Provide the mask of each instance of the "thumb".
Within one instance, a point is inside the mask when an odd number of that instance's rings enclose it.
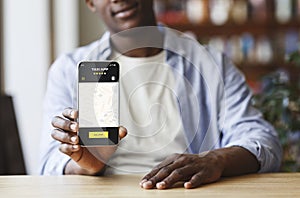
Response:
[[[127,134],[127,129],[124,127],[120,126],[119,129],[119,134],[120,140],[124,138]]]

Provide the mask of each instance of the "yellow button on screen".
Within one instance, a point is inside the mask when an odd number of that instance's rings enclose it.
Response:
[[[109,131],[104,131],[102,132],[89,132],[89,138],[91,139],[95,139],[108,138],[109,133],[107,132]]]

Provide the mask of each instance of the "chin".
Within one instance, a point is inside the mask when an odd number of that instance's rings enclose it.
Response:
[[[130,21],[123,22],[118,24],[117,28],[113,28],[113,32],[116,33],[127,30],[138,27],[141,27],[146,26],[139,21],[133,20],[132,20]]]

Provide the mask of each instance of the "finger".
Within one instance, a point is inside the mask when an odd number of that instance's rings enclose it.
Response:
[[[141,188],[142,187],[146,189],[150,189],[153,188],[156,184],[158,182],[162,180],[171,174],[171,173],[174,169],[174,168],[170,166],[166,166],[168,167],[165,167],[156,172],[156,171],[152,173],[155,173],[151,178],[142,180],[141,184]]]
[[[82,148],[78,145],[73,145],[62,143],[59,148],[60,151],[65,154],[70,156],[75,152],[77,152]]]
[[[123,139],[127,134],[127,129],[121,126],[119,128],[119,135],[120,139]]]
[[[192,168],[194,167],[189,166],[185,166],[185,167],[178,168],[172,171],[172,172],[170,175],[160,182],[156,184],[157,189],[166,189],[171,187],[176,183],[181,181],[185,181],[191,178],[191,177],[196,171]]]
[[[162,181],[166,178],[167,178],[171,175],[173,171],[175,171],[181,167],[182,167],[182,164],[180,163],[174,163],[160,169],[157,174],[152,177],[153,178],[148,179],[148,181],[143,184],[143,188],[145,188],[147,189],[155,187],[157,184],[157,183]]]
[[[78,117],[78,110],[76,110],[72,108],[67,108],[63,111],[62,115],[63,113],[63,116],[73,121],[77,119]]]
[[[147,174],[143,177],[141,182],[140,183],[141,187],[143,183],[147,181],[160,171],[160,169],[161,169],[173,163],[174,160],[172,159],[168,159],[167,157],[167,159],[155,167]]]
[[[198,187],[204,183],[205,178],[203,174],[203,172],[198,172],[200,173],[195,174],[189,181],[184,183],[184,187],[187,189],[190,189]]]
[[[176,161],[177,157],[178,159],[179,154],[174,154],[168,157],[162,162],[153,168],[153,170],[142,178],[142,179],[146,179],[147,180],[154,176],[154,174],[155,174],[161,169],[167,166],[168,166]]]
[[[143,188],[149,189],[153,187],[152,183],[151,181],[147,181],[154,176],[154,175],[158,173],[159,169],[154,169],[152,170],[147,174],[143,177],[140,183],[140,186]]]
[[[52,119],[52,125],[56,128],[57,128],[67,131],[77,132],[78,130],[78,123],[73,121],[68,120],[58,116],[57,116]]]
[[[147,189],[152,188],[154,187],[157,181],[161,181],[158,179],[163,179],[163,175],[167,174],[167,172],[172,172],[175,168],[179,167],[177,162],[176,165],[169,167],[169,171],[167,167],[174,163],[181,155],[177,154],[173,154],[161,163],[155,167],[154,167],[152,171],[143,177],[141,183],[140,181],[140,186]],[[162,169],[165,169],[163,170],[162,171],[162,178],[155,178],[150,181],[147,180],[149,180],[159,173],[158,172]]]
[[[75,134],[77,133],[68,133],[58,129],[54,129],[51,134],[52,138],[63,143],[74,144],[72,145],[78,144],[79,140],[79,137]]]

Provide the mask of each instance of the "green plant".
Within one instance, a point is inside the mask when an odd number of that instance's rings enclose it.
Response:
[[[289,79],[289,75],[287,71],[279,70],[268,75],[263,77],[262,81],[263,89],[261,93],[254,96],[253,100],[254,104],[257,108],[261,110],[266,120],[267,120],[274,126],[278,133],[284,152],[282,164],[282,171],[300,171],[300,100],[300,90],[299,83],[290,83]],[[300,55],[298,51],[290,55],[288,61],[300,66]]]

